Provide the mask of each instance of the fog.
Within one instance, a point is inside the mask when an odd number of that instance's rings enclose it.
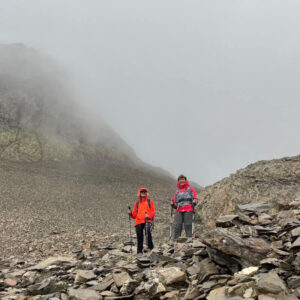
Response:
[[[114,130],[118,132],[144,161],[168,170],[175,176],[182,172],[201,185],[208,185],[255,161],[299,154],[300,104],[299,98],[300,48],[299,34],[300,22],[300,2],[285,0],[173,1],[110,1],[0,0],[0,43],[22,43],[34,48],[55,60],[62,66],[76,87],[76,92],[85,112],[93,114],[99,113]]]

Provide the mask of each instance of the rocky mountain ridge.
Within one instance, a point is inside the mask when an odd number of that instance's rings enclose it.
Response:
[[[251,202],[264,202],[281,203],[287,201],[291,201],[300,195],[300,155],[297,156],[258,162],[251,164],[245,168],[239,170],[234,174],[208,187],[201,191],[199,199],[200,204],[198,208],[198,213],[202,223],[209,227],[213,227],[217,224],[215,222],[219,215],[231,213],[235,209],[237,204],[243,204]]]

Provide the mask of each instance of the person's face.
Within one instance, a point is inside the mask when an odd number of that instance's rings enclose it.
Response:
[[[142,198],[146,197],[147,192],[145,191],[141,191],[140,194]]]
[[[182,185],[184,185],[186,181],[186,179],[184,178],[180,178],[179,180],[179,184]]]

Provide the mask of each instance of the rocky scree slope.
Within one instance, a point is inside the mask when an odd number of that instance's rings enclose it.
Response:
[[[238,205],[234,214],[220,216],[217,221],[217,228],[201,238],[197,237],[192,239],[180,238],[176,243],[161,243],[152,251],[139,258],[131,251],[131,247],[117,241],[103,244],[99,241],[87,244],[84,248],[80,248],[71,255],[50,257],[41,261],[31,253],[26,256],[0,260],[0,295],[3,300],[15,299],[20,300],[57,300],[132,299],[136,300],[149,299],[171,300],[188,299],[229,300],[297,300],[300,296],[300,197],[282,206],[270,203],[248,203],[244,205]]]
[[[167,206],[175,184],[172,179],[166,172],[148,165],[139,160],[132,149],[106,124],[97,116],[89,114],[85,115],[84,110],[78,106],[78,100],[67,78],[52,60],[21,44],[0,45],[0,255],[7,257],[15,253],[25,253],[29,251],[36,251],[43,255],[60,251],[66,251],[74,245],[84,243],[85,232],[93,230],[98,239],[118,232],[119,238],[127,238],[128,230],[127,205],[136,201],[136,191],[141,186],[148,186],[158,208],[158,224],[165,221],[160,214]],[[55,242],[50,242],[49,233],[56,237]],[[167,230],[167,225],[163,226],[162,230]]]
[[[202,224],[206,227],[214,227],[216,219],[222,214],[232,213],[238,204],[243,204],[251,202],[283,203],[294,200],[300,193],[300,155],[292,157],[288,157],[266,161],[261,161],[251,164],[245,168],[240,170],[226,178],[200,191],[200,204],[197,210]]]

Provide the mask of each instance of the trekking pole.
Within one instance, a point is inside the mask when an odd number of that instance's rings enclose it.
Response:
[[[130,230],[129,228],[130,238],[130,253],[132,253],[132,243],[133,245],[132,241],[131,226],[131,218],[129,214],[129,226]],[[131,212],[131,207],[129,206],[128,207],[128,208]]]
[[[169,240],[173,239],[172,238],[173,224],[172,220],[173,222],[173,211],[174,209],[172,205],[171,206],[170,221],[170,225]]]
[[[149,248],[148,241],[148,218],[147,211],[145,211],[145,235],[147,250],[147,252]]]

